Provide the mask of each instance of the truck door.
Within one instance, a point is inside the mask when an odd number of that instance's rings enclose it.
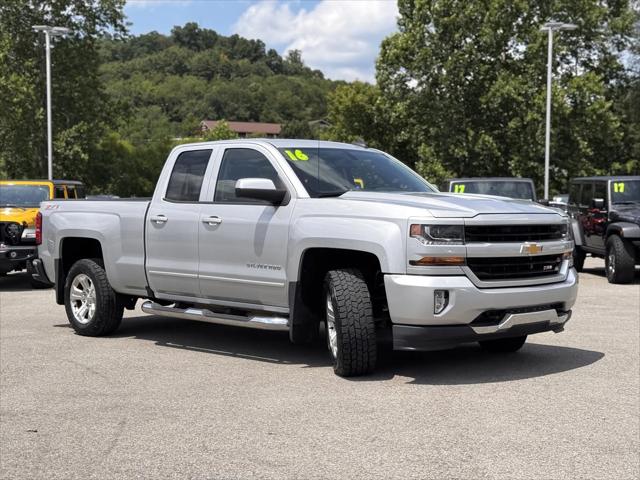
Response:
[[[150,287],[159,298],[192,297],[199,297],[198,266],[198,233],[200,221],[200,202],[204,184],[212,164],[211,159],[213,149],[192,149],[175,151],[174,157],[169,159],[160,178],[165,180],[159,183],[148,211],[145,225],[146,237],[146,269]]]
[[[289,306],[286,284],[286,270],[288,231],[294,201],[286,201],[284,205],[275,206],[263,201],[235,197],[235,183],[242,178],[264,178],[272,180],[275,185],[292,191],[278,165],[270,158],[271,152],[255,145],[243,147],[234,145],[220,150],[217,172],[209,188],[209,202],[203,204],[200,213],[199,236],[200,265],[199,270],[201,294],[204,298],[226,302],[234,302],[284,307]]]

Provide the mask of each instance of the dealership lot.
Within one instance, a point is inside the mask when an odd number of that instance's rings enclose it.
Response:
[[[474,345],[446,352],[396,354],[385,361],[374,376],[347,380],[333,375],[323,344],[306,347],[292,346],[284,333],[247,330],[174,319],[148,317],[139,311],[129,312],[116,336],[105,338],[77,337],[68,326],[63,307],[55,305],[52,290],[31,291],[24,276],[0,278],[0,478],[580,478],[637,478],[640,474],[639,379],[640,317],[640,273],[632,285],[609,285],[604,277],[603,261],[588,259],[573,317],[563,334],[546,333],[531,337],[521,352],[501,357],[487,354]]]

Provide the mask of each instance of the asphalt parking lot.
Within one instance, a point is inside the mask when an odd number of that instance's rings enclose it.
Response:
[[[633,285],[611,285],[606,282],[601,261],[588,259],[573,317],[564,333],[535,335],[517,355],[493,356],[473,345],[446,352],[394,354],[373,376],[345,380],[334,375],[322,346],[300,347],[289,344],[286,334],[241,329],[150,316],[130,311],[117,334],[107,338],[77,337],[68,326],[63,307],[55,305],[52,290],[32,291],[21,275],[0,279],[0,470],[1,478],[342,478],[540,478],[636,479],[640,474],[640,274]]]

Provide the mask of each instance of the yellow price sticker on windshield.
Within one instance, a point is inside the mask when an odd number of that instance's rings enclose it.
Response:
[[[290,150],[285,150],[286,155],[288,156],[290,160],[295,161],[306,161],[310,158],[304,152],[298,149],[295,149],[294,153]]]
[[[465,185],[463,184],[455,184],[454,187],[454,193],[464,193],[465,191]]]
[[[360,187],[360,189],[364,189],[364,183],[363,179],[359,178],[354,178],[353,180],[354,184]]]
[[[625,187],[625,183],[623,182],[614,182],[614,192],[619,193],[624,193]]]

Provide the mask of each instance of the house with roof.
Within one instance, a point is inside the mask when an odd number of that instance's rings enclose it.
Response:
[[[277,123],[249,122],[227,121],[227,126],[241,138],[254,137],[277,138],[280,134],[282,129],[282,125]],[[219,122],[216,120],[203,120],[200,124],[201,131],[205,133],[216,128]]]

